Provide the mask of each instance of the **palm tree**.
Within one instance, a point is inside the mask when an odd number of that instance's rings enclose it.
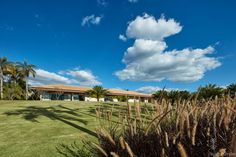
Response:
[[[87,93],[91,96],[95,97],[97,99],[98,103],[100,98],[108,93],[108,91],[101,86],[94,86],[93,89],[87,91]]]
[[[2,57],[1,59],[0,57],[0,99],[3,99],[3,78],[4,80],[3,76],[4,78],[4,73],[11,64],[11,61],[10,63],[6,57]]]
[[[11,65],[10,65],[8,69],[7,74],[9,74],[9,78],[10,78],[12,82],[16,84],[18,81],[22,80],[22,76],[20,72],[18,67],[14,64],[13,64]]]
[[[35,65],[29,64],[25,61],[22,63],[17,63],[17,67],[19,68],[19,71],[23,78],[25,82],[25,98],[27,101],[28,97],[28,79],[31,74],[34,78],[36,74],[36,71],[33,69],[35,69]]]
[[[153,95],[153,97],[157,100],[167,99],[168,97],[168,93],[164,88],[161,90],[156,91]]]
[[[216,84],[209,84],[204,87],[200,87],[198,90],[200,100],[201,99],[206,99],[215,98],[216,96],[218,97],[222,97],[224,93],[224,92],[222,88],[217,86]]]
[[[180,99],[180,92],[177,90],[172,90],[168,92],[168,98],[171,102],[172,105],[174,105],[174,103]]]
[[[232,97],[236,96],[236,83],[233,83],[227,86],[227,91],[230,95]]]

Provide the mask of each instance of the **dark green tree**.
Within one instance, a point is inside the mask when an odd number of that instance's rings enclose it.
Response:
[[[221,97],[224,95],[224,91],[223,88],[219,87],[215,84],[209,84],[203,87],[199,87],[198,92],[198,98],[201,99],[206,99],[215,98],[216,96],[220,98]]]
[[[188,91],[186,90],[182,90],[184,91],[179,91],[179,96],[182,100],[186,100],[190,98],[192,94]]]
[[[167,99],[168,97],[168,92],[167,91],[163,89],[164,90],[159,90],[154,93],[153,95],[154,99],[159,100],[163,99]]]
[[[16,84],[18,83],[8,82],[10,83],[6,83],[6,85],[4,87],[4,99],[11,100],[19,100],[23,98],[24,98],[23,90],[20,85]]]
[[[235,97],[236,95],[236,83],[231,83],[233,84],[228,85],[226,90],[228,94],[230,94],[231,97]]]
[[[23,78],[25,83],[25,98],[27,101],[28,97],[28,79],[31,74],[34,78],[36,74],[35,67],[35,65],[29,64],[25,61],[22,63],[17,63],[17,68],[18,66],[19,71]]]

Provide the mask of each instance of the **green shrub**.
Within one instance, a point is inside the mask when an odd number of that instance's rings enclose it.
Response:
[[[23,99],[24,95],[24,91],[21,87],[21,86],[16,83],[7,83],[4,87],[4,92],[3,90],[4,95],[4,99],[11,100],[18,100]]]

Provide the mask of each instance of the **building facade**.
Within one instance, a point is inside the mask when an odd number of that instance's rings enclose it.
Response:
[[[98,99],[94,98],[87,94],[87,91],[91,90],[93,88],[89,87],[76,86],[60,85],[46,85],[44,86],[36,86],[31,88],[41,93],[40,94],[40,100],[47,101],[54,100],[73,101],[85,101],[96,102],[97,100]],[[100,102],[108,101],[117,102],[121,101],[122,98],[128,99],[128,102],[151,102],[152,100],[152,95],[150,94],[146,94],[133,91],[129,91],[117,89],[108,89],[107,88],[108,92],[104,97],[99,99]]]

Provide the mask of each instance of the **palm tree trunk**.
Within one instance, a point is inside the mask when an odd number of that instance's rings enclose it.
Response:
[[[3,74],[1,69],[0,72],[0,99],[3,99]]]
[[[99,96],[97,96],[97,102],[99,102]]]
[[[28,100],[28,80],[26,76],[25,81],[25,99]]]

